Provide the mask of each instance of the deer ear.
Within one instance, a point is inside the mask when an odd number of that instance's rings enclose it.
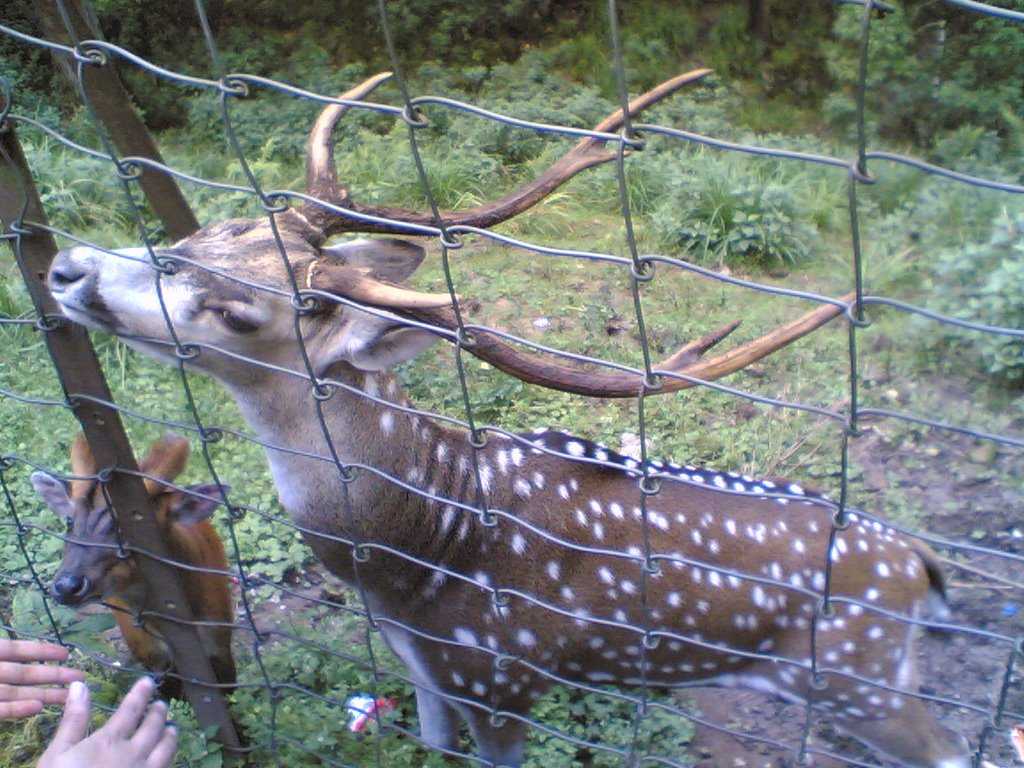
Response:
[[[194,525],[210,518],[220,503],[220,487],[226,492],[230,486],[213,484],[189,485],[186,489],[189,493],[177,492],[173,493],[170,505],[168,510],[170,519],[174,522],[186,525]]]
[[[395,322],[356,310],[350,310],[345,320],[329,331],[317,355],[316,374],[321,377],[333,364],[344,362],[363,371],[382,371],[413,358],[432,345],[439,339],[436,335],[418,328],[404,327],[395,327]]]
[[[168,433],[152,444],[146,455],[139,463],[140,470],[144,473],[166,481],[171,481],[184,470],[188,460],[190,448],[188,440],[182,437]],[[156,495],[164,489],[163,485],[148,478],[144,478],[144,483],[150,495]]]
[[[414,273],[424,259],[425,252],[423,248],[405,240],[387,238],[389,239],[360,239],[322,248],[321,253],[346,265],[369,270],[374,279],[397,283],[403,282]]]
[[[74,511],[74,503],[68,493],[68,489],[62,481],[42,471],[38,471],[31,474],[30,481],[39,496],[50,509],[63,519],[71,519]]]
[[[98,467],[84,432],[80,432],[73,441],[70,452],[70,463],[73,474],[85,477],[97,475]],[[92,486],[92,480],[70,480],[70,494],[73,499],[84,498]]]

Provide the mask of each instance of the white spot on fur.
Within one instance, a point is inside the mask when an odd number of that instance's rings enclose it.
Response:
[[[536,637],[533,632],[527,629],[519,629],[516,634],[516,639],[518,644],[524,647],[532,647],[536,645]]]
[[[458,642],[469,645],[478,645],[475,634],[467,628],[463,627],[458,627],[453,630],[453,636]]]
[[[527,546],[526,539],[518,532],[512,536],[511,544],[514,551],[520,556],[525,553]]]
[[[482,490],[487,494],[490,490],[493,473],[489,465],[482,462],[480,462],[479,473]]]

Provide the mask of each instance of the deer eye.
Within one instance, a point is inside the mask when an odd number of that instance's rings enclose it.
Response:
[[[239,333],[250,333],[256,331],[259,326],[226,309],[221,309],[218,313],[224,324],[233,331]]]

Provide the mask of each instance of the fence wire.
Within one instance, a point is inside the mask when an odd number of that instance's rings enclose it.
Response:
[[[813,755],[855,767],[877,764],[817,746],[809,738],[829,713],[815,706],[814,693],[830,676],[895,695],[976,714],[982,723],[973,741],[975,767],[982,763],[994,733],[1024,718],[1008,706],[1008,695],[1024,646],[1024,638],[983,628],[894,614],[868,601],[832,594],[833,550],[839,533],[853,523],[877,526],[947,550],[994,558],[1020,568],[1024,555],[917,531],[885,521],[851,504],[849,454],[866,418],[896,420],[1021,450],[1024,439],[921,414],[861,405],[859,333],[870,324],[869,308],[876,306],[981,333],[1024,338],[1023,330],[955,318],[893,298],[865,294],[858,189],[876,182],[869,167],[880,162],[903,165],[956,183],[1018,195],[1024,186],[978,177],[891,152],[868,150],[865,114],[871,31],[876,12],[890,7],[872,0],[843,0],[862,9],[855,157],[845,158],[732,142],[669,126],[634,122],[629,111],[629,85],[616,0],[607,0],[609,48],[623,124],[615,133],[528,121],[446,97],[412,94],[396,53],[384,0],[376,2],[381,34],[401,99],[398,105],[330,97],[260,76],[225,71],[202,0],[194,5],[214,78],[201,78],[163,68],[107,41],[76,39],[65,6],[57,0],[72,45],[37,38],[0,24],[0,31],[30,48],[46,49],[75,63],[78,93],[103,148],[88,148],[17,111],[17,96],[5,81],[0,121],[44,134],[78,153],[108,164],[128,203],[144,252],[140,257],[121,254],[41,222],[18,219],[2,235],[17,250],[27,235],[43,230],[74,244],[87,245],[113,257],[149,263],[186,405],[187,422],[146,415],[114,402],[101,402],[124,416],[196,435],[221,513],[233,567],[223,574],[237,579],[242,611],[230,628],[252,653],[260,678],[236,685],[266,692],[269,739],[245,747],[268,752],[279,765],[281,745],[308,753],[327,765],[348,765],[278,730],[278,709],[288,695],[309,697],[337,708],[341,721],[349,703],[289,680],[275,679],[262,660],[268,644],[287,642],[368,668],[372,682],[418,682],[377,662],[370,635],[390,626],[452,651],[491,655],[490,697],[461,697],[441,689],[431,690],[445,701],[484,713],[493,723],[511,720],[577,747],[619,756],[625,764],[685,765],[676,757],[646,753],[641,734],[643,719],[656,709],[749,743],[778,748],[800,765]],[[780,487],[763,495],[772,500],[817,505],[829,516],[831,531],[819,582],[804,584],[652,549],[649,505],[666,482],[704,488],[703,478],[674,471],[649,457],[647,399],[672,377],[771,408],[807,413],[834,426],[839,471],[836,501]],[[481,421],[475,411],[463,354],[477,331],[531,350],[643,377],[635,400],[640,459],[628,476],[634,478],[644,546],[625,551],[579,544],[496,506],[488,497],[481,452],[492,438],[573,462],[624,472],[616,461],[576,455]],[[716,272],[675,257],[641,252],[635,235],[627,183],[628,154],[654,141],[677,142],[834,168],[846,174],[851,241],[850,279],[855,298],[848,302],[813,292],[769,285]],[[405,325],[426,327],[451,341],[463,415],[456,417],[415,408],[316,373],[302,334],[302,321],[315,298],[394,317],[336,295],[299,286],[277,219],[292,205],[307,202],[361,223],[390,225],[438,241],[446,290],[453,303],[458,326],[450,332],[404,319]],[[385,542],[332,535],[258,509],[234,503],[209,447],[228,437],[332,466],[340,480],[342,517],[356,520],[348,489],[355,478],[369,475],[506,535],[526,531],[567,551],[608,557],[634,569],[642,623],[578,614],[537,595],[417,558]],[[428,105],[539,133],[598,140],[615,147],[614,163],[626,255],[540,245],[477,227],[445,224],[420,151],[418,132],[426,125],[421,108]],[[841,308],[847,329],[848,391],[844,409],[778,399],[654,367],[645,319],[643,289],[662,269],[679,270],[740,289]],[[295,190],[265,190],[237,138],[233,104],[259,90],[271,90],[324,105],[340,104],[405,123],[417,177],[432,214],[431,224],[417,224],[361,213]],[[456,288],[450,258],[467,237],[477,237],[524,252],[620,268],[631,296],[643,366],[636,367],[552,347],[498,329],[467,322]],[[573,680],[504,649],[435,635],[371,610],[360,567],[378,552],[484,591],[500,614],[515,601],[552,617],[628,631],[637,637],[639,677],[630,689],[614,690]],[[224,138],[247,183],[231,184],[205,179],[146,158],[119,156],[95,113],[82,80],[85,72],[115,59],[170,83],[217,93]],[[853,606],[891,620],[1003,646],[1007,660],[986,704],[875,679],[832,665],[818,647],[823,622],[834,618],[836,606]],[[649,618],[649,580],[672,566],[713,569],[724,579],[771,587],[812,601],[817,608],[809,623],[810,660],[725,646],[657,627]],[[135,184],[142,171],[165,173],[185,183],[252,196],[264,213],[291,286],[285,291],[178,256],[168,260],[147,225]],[[692,713],[672,699],[651,698],[658,684],[649,678],[648,654],[663,641],[774,664],[808,676],[811,682],[797,741],[744,731]],[[370,464],[343,461],[323,410],[338,390],[394,411],[466,430],[472,449],[473,499],[453,498]],[[281,294],[292,302],[295,341],[304,364],[300,370],[284,369],[211,344],[180,339],[164,299],[164,279],[175,271],[173,261],[186,263],[255,290]],[[237,429],[206,424],[197,402],[188,363],[211,352],[308,382],[324,450],[304,452]],[[351,547],[357,606],[324,596],[314,598],[253,573],[241,551],[235,525],[248,513],[288,530]],[[529,716],[500,708],[499,681],[513,663],[535,677],[628,703],[633,709],[630,743],[614,744],[577,738]],[[366,658],[288,631],[261,626],[251,601],[256,589],[265,589],[365,621]],[[4,575],[9,584],[38,590],[51,627],[46,637],[69,645],[50,609],[48,591],[26,541],[30,534],[86,543],[26,521],[11,490],[11,473],[47,468],[17,450],[0,455],[0,491],[25,564]],[[376,712],[375,765],[388,764],[380,740],[393,732],[427,747],[421,736]],[[984,14],[1012,23],[1024,23],[1022,13],[967,0],[943,0],[965,12]],[[58,401],[0,389],[0,397],[33,408],[70,409],[77,393]],[[161,560],[185,571],[198,566],[164,558],[119,538],[117,551]],[[146,671],[79,646],[92,661],[110,669],[145,675]],[[0,326],[32,325],[45,334],[60,320],[44,316],[35,318],[0,318]],[[488,764],[472,752],[441,750],[470,763]],[[104,487],[112,467],[86,477]],[[186,495],[196,491],[140,473]],[[712,487],[714,492],[746,497],[751,491]],[[136,620],[159,615],[144,611]]]

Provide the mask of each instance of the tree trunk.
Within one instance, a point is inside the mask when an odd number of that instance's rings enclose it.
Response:
[[[82,72],[82,86],[89,101],[120,156],[139,156],[163,163],[158,147],[135,110],[117,72],[115,61],[111,58],[104,66],[84,66]],[[148,168],[143,170],[139,183],[151,207],[163,224],[167,235],[175,242],[198,230],[199,225],[186,200],[173,177]],[[34,7],[43,33],[48,39],[71,45],[86,39],[102,39],[98,23],[87,0],[65,0],[72,28],[70,36],[54,0],[36,0]],[[56,65],[78,92],[76,65],[67,57],[55,54]]]
[[[769,14],[769,4],[770,0],[748,0],[748,31],[763,43],[768,44],[770,35]]]

